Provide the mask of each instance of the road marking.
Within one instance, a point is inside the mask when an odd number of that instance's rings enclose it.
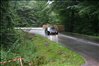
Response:
[[[69,36],[62,34],[60,34],[60,36],[72,39],[78,41],[88,44],[92,45],[99,46],[99,44],[97,43],[86,40],[82,39]]]

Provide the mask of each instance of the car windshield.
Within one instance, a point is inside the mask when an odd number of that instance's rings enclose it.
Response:
[[[48,27],[48,31],[56,31],[56,28],[54,27]]]
[[[55,27],[51,27],[51,29],[55,29]]]

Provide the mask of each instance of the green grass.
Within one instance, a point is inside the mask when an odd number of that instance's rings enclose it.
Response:
[[[82,57],[74,52],[64,47],[57,43],[51,41],[46,38],[36,35],[33,39],[33,43],[34,43],[36,47],[37,45],[37,52],[36,52],[39,56],[43,57],[45,62],[43,63],[46,63],[42,65],[45,66],[79,66],[84,63],[84,61]]]
[[[64,47],[59,44],[49,40],[49,39],[46,38],[39,35],[34,35],[26,33],[24,33],[21,31],[20,31],[17,33],[21,36],[18,37],[20,37],[20,41],[18,42],[17,46],[9,51],[3,51],[5,50],[1,49],[1,61],[5,61],[15,58],[20,57],[24,58],[23,63],[24,66],[29,66],[28,62],[29,63],[33,64],[31,65],[34,66],[79,66],[84,63],[84,59],[78,54]],[[19,61],[14,62],[8,63],[5,65],[1,65],[4,66],[20,66],[20,65]]]

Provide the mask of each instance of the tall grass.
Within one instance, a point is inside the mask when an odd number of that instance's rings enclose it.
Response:
[[[24,63],[28,63],[34,58],[30,56],[33,55],[36,51],[36,49],[33,43],[32,42],[33,35],[26,33],[22,31],[19,30],[15,33],[17,33],[17,38],[18,38],[11,48],[7,51],[3,50],[3,49],[2,47],[0,53],[2,54],[0,55],[1,59],[0,61],[2,62],[14,59],[15,58],[19,58],[20,57],[24,58],[23,65]],[[12,62],[4,64],[1,64],[1,66],[20,66],[20,65],[19,61],[15,61],[17,62]]]
[[[84,63],[84,61],[82,57],[78,54],[77,54],[74,52],[64,47],[59,44],[49,40],[49,39],[43,37],[38,35],[34,35],[20,31],[17,31],[17,32],[19,38],[15,43],[12,48],[8,51],[4,51],[2,48],[1,53],[1,60],[2,62],[5,61],[16,58],[20,57],[25,59],[22,62],[24,66],[79,66]],[[16,62],[12,62],[5,64],[0,65],[2,66],[20,66],[20,62],[18,61],[14,61]]]

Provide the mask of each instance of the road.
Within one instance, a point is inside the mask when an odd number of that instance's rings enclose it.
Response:
[[[44,31],[45,30],[41,28],[39,29],[35,29],[37,28],[33,29],[32,29],[28,31],[29,30],[24,30],[31,33],[41,34],[39,35],[41,35],[48,38],[49,39],[56,42],[60,43],[60,44],[73,50],[74,51],[75,51],[80,54],[85,58],[86,63],[83,65],[81,66],[99,66],[99,43],[95,43],[90,41],[78,38],[66,35],[60,34],[52,36],[49,36],[45,35]]]

